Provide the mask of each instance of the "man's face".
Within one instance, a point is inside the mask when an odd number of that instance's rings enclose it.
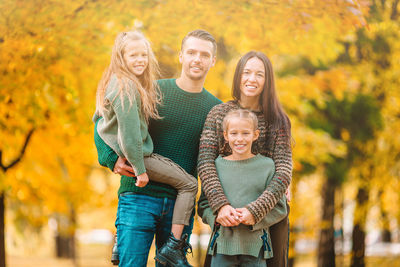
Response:
[[[182,65],[182,75],[184,75],[188,78],[192,80],[200,80],[204,79],[207,74],[208,70],[215,64],[216,59],[213,53],[213,44],[209,41],[204,40],[194,37],[190,37],[184,42],[182,50],[179,55],[179,60]]]

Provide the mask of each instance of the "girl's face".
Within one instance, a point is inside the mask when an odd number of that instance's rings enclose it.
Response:
[[[136,76],[141,76],[144,72],[145,70],[148,66],[148,53],[147,48],[144,42],[140,40],[136,40],[134,41],[130,41],[125,47],[123,53],[124,51],[123,57],[127,66],[128,66]]]
[[[228,143],[232,151],[232,154],[240,158],[246,158],[252,155],[251,150],[252,145],[253,141],[257,140],[259,135],[259,131],[254,129],[254,124],[251,119],[236,118],[234,117],[229,119],[226,131],[224,131],[224,138]]]
[[[263,90],[264,85],[265,81],[265,69],[264,65],[262,61],[256,57],[253,57],[248,60],[245,65],[241,77],[240,87],[241,95],[241,100],[245,97],[254,97],[259,98]]]

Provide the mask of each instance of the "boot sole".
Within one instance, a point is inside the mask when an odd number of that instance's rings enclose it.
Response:
[[[161,255],[156,255],[154,258],[155,260],[161,264],[166,265],[168,263],[173,265],[174,263],[169,261],[169,260]]]
[[[111,261],[113,265],[119,265],[119,255],[117,254],[112,254]]]

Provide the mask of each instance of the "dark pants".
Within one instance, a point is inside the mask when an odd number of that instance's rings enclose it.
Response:
[[[278,223],[270,227],[270,233],[273,251],[273,258],[267,260],[267,267],[287,267],[288,258],[288,252],[289,230],[289,223],[288,216]],[[291,208],[287,204],[288,215]]]
[[[228,255],[218,254],[218,253],[213,256],[212,255],[211,267],[268,267],[263,257],[263,252],[261,249],[259,256],[257,257],[252,256],[248,255]]]

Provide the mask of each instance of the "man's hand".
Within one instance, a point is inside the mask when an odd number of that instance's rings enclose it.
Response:
[[[146,186],[149,181],[149,179],[147,173],[143,173],[143,174],[137,176],[137,180],[135,184],[135,185],[139,187],[143,187]]]
[[[239,213],[240,221],[241,223],[247,225],[253,225],[255,224],[255,220],[253,215],[251,214],[247,208],[238,208],[235,210]]]
[[[130,177],[135,177],[135,174],[133,169],[132,166],[128,165],[126,158],[124,158],[118,157],[118,158],[114,166],[113,172],[117,174],[118,174]]]
[[[236,226],[240,224],[240,221],[239,214],[233,207],[229,205],[224,205],[226,206],[221,207],[219,211],[217,216],[216,221],[223,226],[228,227]]]

